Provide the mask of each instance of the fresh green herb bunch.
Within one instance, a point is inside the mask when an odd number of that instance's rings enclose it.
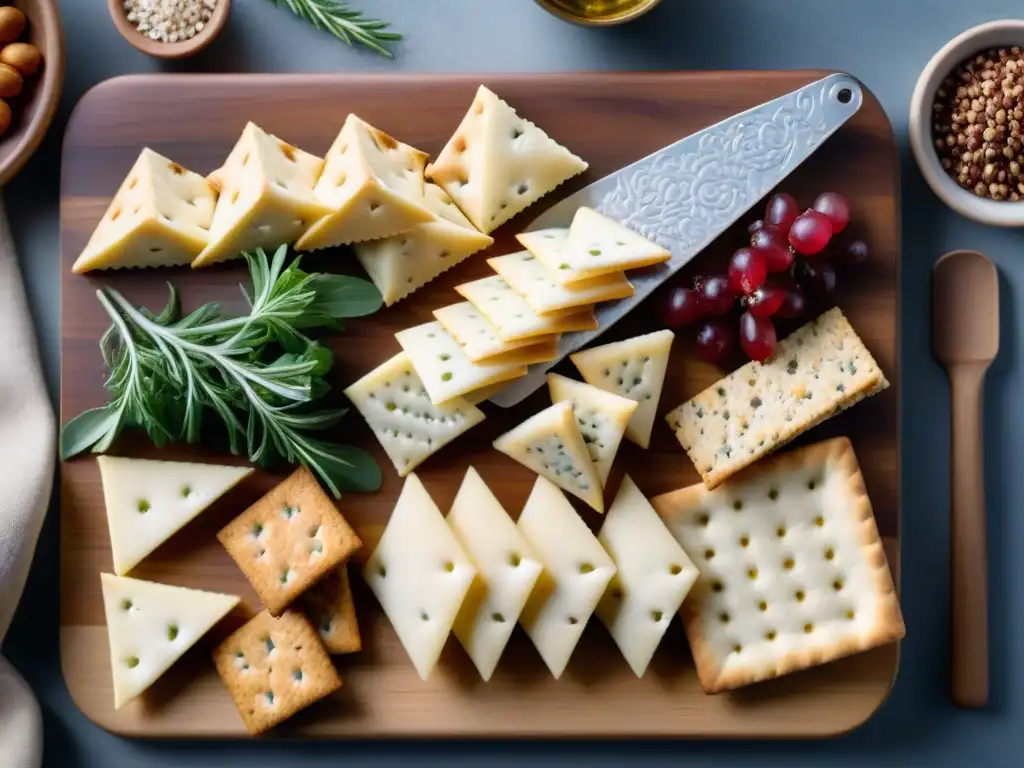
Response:
[[[388,31],[389,23],[384,21],[365,17],[361,11],[351,9],[346,2],[338,0],[272,0],[276,5],[286,7],[299,17],[310,23],[318,29],[323,28],[349,46],[357,42],[389,58],[393,57],[392,52],[386,47],[387,43],[399,41],[403,37],[399,33]]]
[[[173,285],[166,307],[158,314],[131,305],[119,292],[108,288],[97,290],[97,296],[113,323],[99,343],[110,374],[106,384],[112,398],[106,406],[86,411],[65,424],[61,434],[60,454],[65,460],[86,450],[105,453],[125,427],[143,427],[157,447],[178,441],[199,442],[204,418],[212,412],[225,424],[232,452],[264,466],[282,460],[304,464],[317,474],[336,496],[343,490],[370,491],[381,487],[380,468],[364,450],[311,437],[309,433],[329,429],[345,415],[345,409],[315,409],[312,404],[330,389],[325,377],[334,361],[330,350],[304,335],[306,330],[343,328],[343,319],[371,314],[381,307],[382,297],[373,284],[355,277],[302,272],[297,258],[285,267],[287,248],[282,245],[270,260],[262,250],[245,254],[252,277],[251,293],[242,288],[250,307],[248,316],[225,317],[216,303],[205,304],[182,318],[179,296]]]

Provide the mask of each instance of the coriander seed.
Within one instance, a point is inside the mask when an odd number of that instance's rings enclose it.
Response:
[[[943,168],[959,186],[979,196],[1001,201],[1019,201],[1024,199],[1024,133],[1021,122],[1024,117],[1024,54],[1019,47],[986,50],[966,60],[947,76],[937,90],[933,106],[933,142]]]

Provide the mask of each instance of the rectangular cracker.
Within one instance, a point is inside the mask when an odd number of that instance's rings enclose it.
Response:
[[[507,341],[515,341],[543,335],[597,329],[598,322],[592,306],[583,308],[575,314],[556,316],[542,316],[533,311],[522,297],[506,282],[499,276],[494,275],[457,286],[455,290],[477,308],[492,324],[501,338]]]
[[[521,365],[474,363],[469,359],[458,343],[439,322],[434,321],[396,333],[396,338],[411,361],[433,404],[441,404],[461,395],[492,384],[520,377],[526,374],[527,368]]]
[[[775,355],[763,364],[751,361],[665,416],[708,488],[714,488],[730,476],[837,413],[889,387],[883,373],[839,308],[833,308],[800,328],[778,343]]]
[[[361,541],[306,467],[302,466],[218,532],[218,539],[248,579],[271,615],[278,616],[301,594],[361,547]]]
[[[346,654],[360,651],[362,647],[354,601],[346,562],[342,563],[301,596],[300,600],[304,613],[316,629],[325,648],[331,654]]]
[[[505,360],[505,355],[521,348],[557,340],[558,334],[528,338],[510,342],[502,339],[493,325],[471,302],[463,301],[434,310],[434,316],[448,332],[460,345],[468,358],[473,362],[479,362],[496,359]]]
[[[546,316],[555,313],[572,311],[582,306],[633,296],[634,289],[621,271],[566,285],[558,283],[547,267],[528,250],[489,259],[487,264],[517,292],[536,313]],[[517,236],[522,244],[528,247],[534,236],[544,237],[544,230],[537,233],[525,233]]]
[[[308,619],[301,612],[289,610],[276,619],[264,610],[227,638],[212,654],[218,673],[227,687],[250,735],[259,735],[342,687],[342,681]]]
[[[526,252],[497,257],[487,260],[489,265],[526,299],[527,303],[541,315],[587,304],[630,297],[634,294],[634,287],[627,281],[624,271],[612,272],[563,285],[546,265],[553,262],[554,255],[546,259],[539,258],[536,253],[554,254],[561,248],[568,234],[568,229],[547,229],[522,233],[516,236]]]
[[[666,249],[615,221],[587,207],[579,207],[570,226],[568,235],[561,247],[534,248],[533,254],[547,267],[557,282],[565,285],[611,273],[648,266],[666,261],[671,257]]]
[[[708,693],[716,693],[820,664],[900,639],[905,631],[896,592],[853,448],[848,438],[836,438],[763,460],[712,491],[699,484],[651,499],[654,507],[698,567],[701,575],[683,604],[682,617],[702,687]]]
[[[359,411],[391,460],[399,476],[403,477],[429,457],[453,440],[484,420],[484,413],[461,397],[455,397],[440,405],[433,405],[406,352],[400,352],[347,388],[345,394]]]

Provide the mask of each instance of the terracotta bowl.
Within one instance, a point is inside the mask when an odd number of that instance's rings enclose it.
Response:
[[[230,0],[218,0],[211,17],[202,31],[189,39],[172,43],[153,40],[141,33],[137,29],[127,18],[127,14],[124,8],[123,0],[108,0],[109,11],[115,26],[122,35],[132,46],[146,54],[163,59],[178,59],[190,56],[206,48],[220,32],[226,22],[230,8]]]
[[[61,94],[65,69],[63,32],[56,0],[16,0],[10,4],[20,9],[28,17],[28,28],[20,39],[36,46],[42,52],[43,62],[40,72],[27,79],[22,94],[10,101],[13,116],[11,128],[0,137],[0,185],[7,183],[24,165],[40,144],[53,119]]]
[[[912,98],[909,119],[909,135],[912,151],[924,178],[936,195],[952,209],[969,218],[985,224],[1007,227],[1024,227],[1024,201],[997,201],[978,196],[960,187],[942,167],[932,137],[932,107],[938,86],[953,69],[973,55],[991,48],[1024,46],[1024,20],[998,20],[969,29],[946,44],[928,63],[917,82]]]

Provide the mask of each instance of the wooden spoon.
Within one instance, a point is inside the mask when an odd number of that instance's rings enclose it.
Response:
[[[987,565],[982,448],[982,400],[984,376],[999,347],[998,277],[994,265],[982,254],[971,251],[953,251],[940,258],[933,269],[932,342],[934,356],[947,370],[951,391],[951,584],[952,616],[951,641],[951,697],[959,707],[974,708],[986,705],[988,697]]]

